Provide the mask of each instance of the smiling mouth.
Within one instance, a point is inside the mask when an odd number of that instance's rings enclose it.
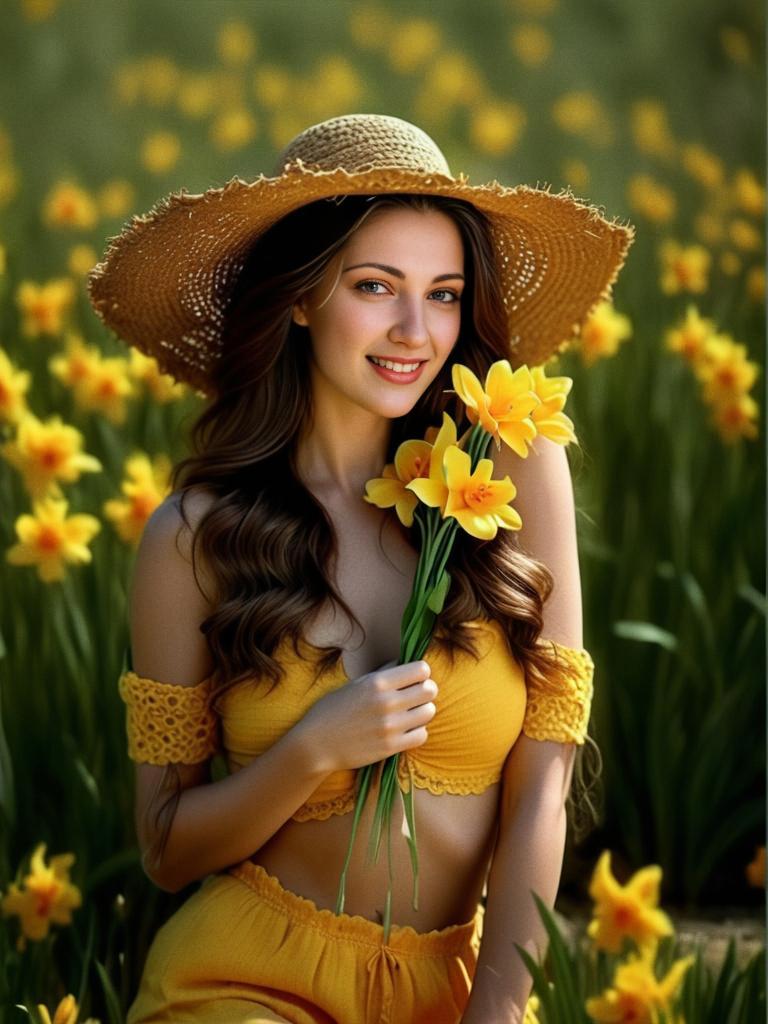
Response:
[[[373,365],[377,365],[392,372],[411,373],[420,368],[427,360],[413,360],[405,362],[398,360],[385,360],[380,357],[365,356]]]

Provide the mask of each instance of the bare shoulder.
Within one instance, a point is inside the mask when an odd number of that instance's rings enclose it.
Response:
[[[131,645],[134,669],[138,674],[161,681],[195,685],[209,673],[212,666],[204,635],[200,631],[201,624],[214,611],[216,603],[213,576],[198,553],[193,567],[192,542],[197,528],[213,502],[213,495],[202,490],[188,493],[184,501],[185,518],[182,513],[179,493],[168,496],[151,515],[145,527],[137,553],[133,572],[130,599]]]

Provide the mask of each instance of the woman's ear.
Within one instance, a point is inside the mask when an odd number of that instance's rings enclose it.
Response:
[[[305,313],[303,300],[299,300],[293,305],[292,312],[292,319],[294,323],[303,326],[308,326],[308,321]]]

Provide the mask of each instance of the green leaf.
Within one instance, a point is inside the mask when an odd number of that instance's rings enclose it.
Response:
[[[450,575],[446,569],[444,569],[440,578],[430,593],[427,604],[429,609],[436,614],[441,613],[450,585],[451,579]]]
[[[94,960],[95,966],[103,987],[108,1016],[109,1024],[123,1024],[123,1016],[121,1012],[119,1000],[114,988],[104,967],[99,960]]]

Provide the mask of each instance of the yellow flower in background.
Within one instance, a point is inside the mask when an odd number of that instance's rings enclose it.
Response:
[[[738,275],[742,267],[742,263],[740,257],[732,251],[728,250],[721,253],[719,260],[719,266],[721,271],[726,275],[732,277]]]
[[[466,532],[481,540],[493,539],[500,528],[517,530],[522,527],[521,517],[508,503],[516,496],[517,490],[508,475],[499,480],[491,479],[494,467],[493,460],[481,458],[472,472],[470,455],[452,443],[445,450],[442,461],[445,483],[435,480],[412,480],[406,488],[413,490],[425,504],[440,507],[443,518],[454,517]]]
[[[317,112],[319,117],[332,116],[336,109],[350,106],[361,100],[365,92],[365,83],[359,71],[344,55],[328,55],[319,62],[312,74],[305,82],[296,83],[300,90],[303,85],[304,92],[296,94],[295,98],[299,108],[304,107]]]
[[[25,395],[29,388],[31,375],[28,371],[15,369],[4,349],[0,349],[0,420],[12,424],[17,422],[28,412]]]
[[[702,318],[695,304],[688,304],[685,318],[679,325],[667,331],[665,338],[665,344],[668,351],[678,353],[690,363],[695,364],[702,358],[706,342],[716,333],[715,322]]]
[[[694,222],[694,229],[697,236],[701,242],[708,246],[715,246],[723,240],[725,233],[725,229],[721,218],[716,214],[704,211],[695,215]]]
[[[145,453],[137,452],[125,460],[124,471],[125,477],[120,486],[125,498],[108,499],[103,506],[104,515],[111,521],[121,540],[134,546],[138,544],[147,521],[150,516],[168,494],[171,463],[169,457],[160,454],[152,462]]]
[[[119,102],[128,106],[135,104],[140,97],[142,85],[142,78],[141,67],[138,61],[123,63],[114,74],[113,83],[115,94]]]
[[[140,65],[140,85],[143,96],[148,103],[157,107],[167,106],[175,95],[180,79],[180,71],[173,61],[169,57],[160,54],[144,58]]]
[[[469,368],[457,363],[452,366],[452,381],[454,389],[466,406],[467,417],[474,426],[479,422],[485,431],[493,436],[499,450],[502,440],[522,458],[527,458],[529,451],[528,446],[536,436],[537,431],[531,414],[541,401],[535,391],[534,377],[526,364],[513,371],[508,360],[499,360],[489,367],[484,386]]]
[[[745,212],[756,217],[761,217],[765,211],[766,203],[766,190],[752,170],[747,168],[740,168],[734,175],[732,186],[735,200],[738,207]]]
[[[146,136],[141,146],[141,162],[146,169],[153,173],[163,173],[173,168],[179,159],[181,148],[180,140],[176,134],[165,131],[156,131]]]
[[[33,514],[22,514],[17,519],[15,525],[18,542],[6,551],[6,559],[9,564],[17,566],[36,566],[39,579],[44,583],[60,582],[66,575],[66,564],[88,564],[93,558],[87,545],[101,529],[101,524],[96,517],[86,514],[77,514],[67,518],[68,502],[61,496],[48,496],[33,502]]]
[[[756,380],[759,370],[759,364],[748,360],[746,345],[736,343],[729,335],[712,335],[706,339],[700,356],[695,365],[695,374],[703,386],[703,393],[706,400],[713,403],[728,400],[738,393],[749,391]]]
[[[748,35],[740,29],[733,26],[723,26],[720,30],[720,41],[725,55],[735,63],[742,64],[749,64],[752,59],[752,46]]]
[[[255,54],[257,46],[256,36],[248,23],[241,20],[232,20],[223,24],[219,30],[216,39],[216,53],[222,61],[233,66],[242,66],[252,59]]]
[[[381,49],[386,46],[387,40],[396,26],[390,13],[386,8],[375,4],[364,3],[351,6],[348,24],[348,31],[355,44],[361,48],[370,50]]]
[[[135,188],[130,182],[124,179],[114,179],[105,183],[97,193],[96,200],[102,216],[113,218],[123,217],[127,214],[135,200]]]
[[[77,1024],[79,1010],[75,998],[72,994],[67,994],[59,1003],[54,1013],[52,1021],[48,1009],[42,1004],[38,1004],[38,1011],[42,1020],[42,1024]]]
[[[763,234],[752,224],[748,221],[742,218],[735,218],[731,223],[729,227],[729,234],[731,240],[736,247],[744,251],[751,252],[759,252],[763,248],[764,240]]]
[[[63,423],[60,416],[54,415],[43,422],[31,413],[27,413],[19,420],[15,438],[0,446],[0,454],[21,473],[25,487],[32,498],[39,498],[50,492],[56,495],[60,494],[59,481],[70,483],[77,481],[83,472],[96,472],[102,470],[102,466],[98,459],[81,451],[84,436],[75,428]]]
[[[749,863],[745,869],[745,875],[749,884],[755,887],[766,888],[766,849],[765,845],[760,845],[755,848],[755,854],[753,860]]]
[[[485,84],[479,71],[462,51],[442,51],[424,73],[419,101],[422,105],[427,104],[425,117],[432,118],[441,112],[431,108],[430,104],[447,107],[449,113],[451,106],[464,106],[469,107],[483,99],[485,92]]]
[[[386,41],[388,60],[393,69],[402,74],[416,71],[436,54],[442,42],[442,32],[437,23],[431,19],[420,17],[394,23],[392,32],[387,34]]]
[[[176,97],[177,107],[182,114],[189,118],[199,119],[209,114],[216,104],[216,90],[213,76],[208,73],[201,73],[184,72],[177,90]]]
[[[733,444],[742,438],[754,441],[758,436],[757,420],[759,413],[759,406],[749,394],[735,394],[728,399],[714,404],[711,408],[711,420],[721,437],[726,443]]]
[[[287,109],[278,109],[271,116],[269,122],[269,135],[271,143],[276,149],[280,150],[296,135],[306,127],[306,123],[304,119],[298,112]]]
[[[547,377],[544,366],[536,366],[531,369],[533,391],[541,402],[530,413],[538,435],[546,437],[555,443],[565,445],[572,442],[578,443],[574,430],[573,422],[562,410],[573,383],[572,379],[566,376]]]
[[[8,893],[3,897],[2,910],[5,916],[18,915],[22,934],[22,949],[25,939],[37,941],[46,938],[52,924],[65,925],[71,923],[73,910],[81,906],[81,895],[79,889],[70,882],[69,871],[75,859],[73,852],[52,856],[49,865],[45,864],[46,843],[40,843],[32,854],[29,873],[25,876],[20,887],[15,883],[11,883]]]
[[[88,229],[94,226],[98,219],[98,208],[91,195],[75,183],[68,181],[61,181],[56,184],[47,195],[43,203],[42,214],[43,221],[47,226],[58,228],[62,227],[84,229]]]
[[[575,159],[571,159],[564,162],[562,165],[561,173],[568,186],[573,189],[582,190],[586,189],[589,185],[590,179],[590,174],[588,166],[583,160]]]
[[[290,75],[283,69],[274,65],[263,65],[254,73],[253,84],[253,92],[256,99],[261,105],[270,109],[275,109],[286,103],[290,95],[291,83]]]
[[[648,174],[636,174],[629,179],[627,190],[627,197],[632,209],[652,222],[661,224],[670,222],[675,216],[677,211],[677,202],[673,191]]]
[[[568,92],[556,100],[552,107],[552,118],[562,131],[583,137],[598,145],[609,145],[613,140],[613,130],[609,115],[598,97],[586,90]]]
[[[610,952],[620,952],[623,938],[627,937],[633,940],[640,949],[655,942],[663,936],[673,934],[672,924],[668,916],[658,908],[659,889],[661,878],[661,868],[656,865],[647,866],[634,873],[626,885],[620,885],[611,871],[609,850],[603,850],[591,877],[589,892],[595,902],[593,919],[588,925],[587,934],[597,948]]]
[[[723,183],[725,176],[725,170],[721,159],[699,144],[683,144],[681,148],[681,161],[684,168],[691,177],[707,188],[715,188]]]
[[[0,242],[0,277],[6,273],[7,263],[7,258],[6,249],[4,245]]]
[[[700,245],[683,246],[672,240],[665,240],[658,249],[662,265],[660,284],[661,290],[666,294],[675,294],[686,291],[694,293],[704,293],[708,287],[708,274],[711,262],[711,253]]]
[[[101,354],[97,347],[85,345],[81,336],[75,332],[68,332],[65,341],[65,352],[51,357],[48,361],[49,372],[67,387],[75,388],[89,377],[93,369],[101,359]]]
[[[603,300],[596,305],[583,325],[579,338],[579,349],[582,359],[587,366],[593,365],[598,359],[614,356],[618,350],[620,344],[632,336],[632,326],[629,317],[616,311],[610,300]]]
[[[228,152],[239,149],[248,144],[258,135],[258,122],[252,113],[244,108],[232,108],[220,112],[213,121],[209,131],[209,137],[212,144],[220,151]]]
[[[525,1007],[524,1016],[522,1024],[540,1024],[537,1012],[540,1008],[540,1001],[538,996],[535,993],[530,995]]]
[[[69,311],[75,296],[75,285],[69,277],[51,280],[41,285],[28,281],[22,281],[16,291],[16,301],[22,315],[21,333],[26,337],[36,337],[42,334],[57,336],[63,329],[65,316]]]
[[[746,295],[753,301],[757,303],[763,303],[765,299],[765,269],[761,266],[754,266],[748,272],[746,278]]]
[[[519,104],[509,101],[496,101],[481,104],[473,108],[470,123],[470,136],[472,143],[485,153],[497,156],[504,154],[517,144],[527,122],[525,111]]]
[[[98,258],[96,253],[92,246],[85,244],[79,244],[70,248],[67,264],[68,270],[74,275],[78,277],[83,277],[93,268],[96,263]]]
[[[110,357],[104,358],[100,356],[91,363],[89,370],[74,386],[74,396],[76,403],[81,410],[88,412],[99,412],[115,425],[123,424],[127,415],[126,400],[135,396],[135,388],[129,377],[128,360],[123,357]]]
[[[656,948],[654,944],[637,953],[630,954],[625,962],[617,965],[612,985],[599,996],[587,999],[585,1006],[587,1012],[594,1022],[637,1024],[657,1024],[659,1011],[668,1015],[673,1012],[672,1002],[681,986],[685,973],[695,961],[695,956],[689,955],[674,962],[663,979],[657,979],[654,970]]]
[[[183,398],[188,392],[187,387],[182,383],[177,381],[169,374],[162,373],[156,359],[145,355],[137,349],[132,347],[129,354],[128,373],[133,380],[143,383],[155,401],[161,404],[165,404]]]
[[[21,7],[25,18],[31,22],[39,22],[49,19],[55,12],[59,5],[59,0],[21,0]]]
[[[675,158],[677,147],[670,128],[667,111],[661,101],[646,98],[635,101],[632,105],[630,112],[630,128],[636,148],[642,153],[668,160]]]
[[[542,26],[535,23],[526,23],[512,29],[509,39],[511,49],[518,59],[527,66],[537,68],[545,64],[551,55],[553,43],[551,34]]]

